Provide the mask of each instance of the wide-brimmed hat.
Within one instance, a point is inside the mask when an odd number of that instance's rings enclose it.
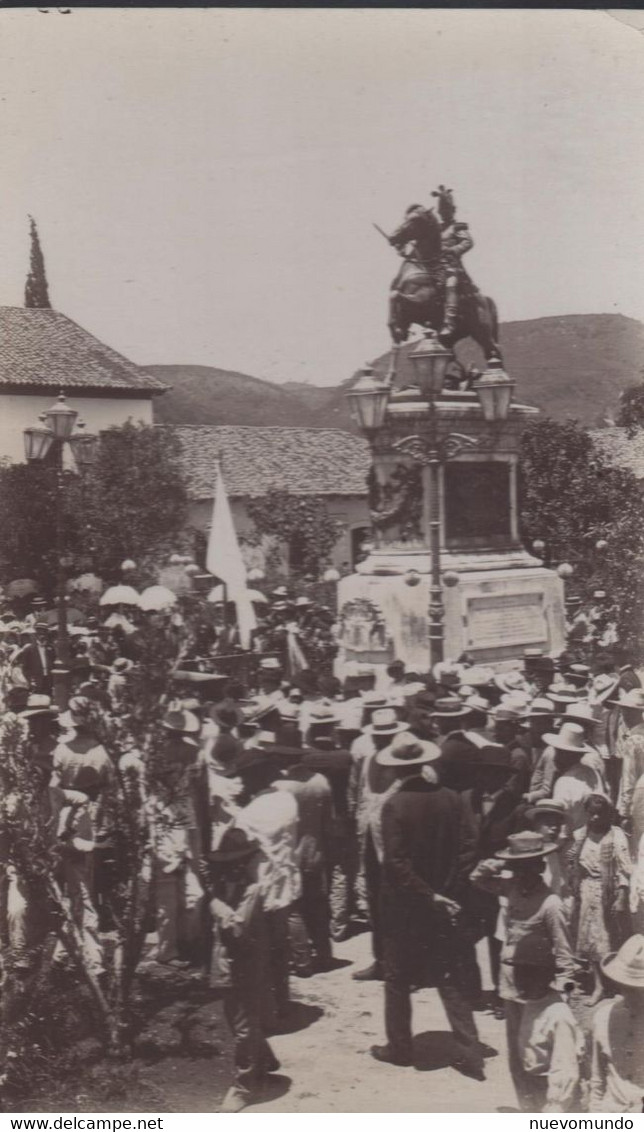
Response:
[[[364,733],[372,735],[394,735],[409,729],[409,724],[399,720],[393,708],[380,708],[373,712],[371,723],[363,729]]]
[[[312,605],[313,603],[310,598],[305,596],[301,596],[297,598],[295,603],[296,607],[307,607]]]
[[[518,860],[524,860],[540,858],[553,852],[558,847],[554,843],[546,842],[542,835],[535,831],[527,830],[507,836],[507,847],[496,852],[495,856],[501,859],[509,861]]]
[[[376,755],[376,761],[379,765],[391,767],[404,767],[429,763],[441,758],[441,750],[439,746],[431,742],[419,739],[408,733],[395,736],[391,744]]]
[[[288,598],[288,589],[284,586],[280,586],[273,591],[271,596],[279,598]]]
[[[491,713],[491,706],[488,700],[477,694],[473,693],[464,701],[464,705],[468,707],[473,712],[479,712],[487,714]]]
[[[531,807],[526,812],[525,816],[529,821],[533,821],[544,815],[549,814],[557,816],[564,822],[567,816],[567,810],[563,803],[554,800],[549,798],[539,800]]]
[[[606,702],[611,702],[611,698],[613,694],[619,686],[620,678],[617,674],[600,673],[592,680],[592,692],[595,702],[602,704]]]
[[[32,693],[28,697],[25,707],[19,711],[22,718],[29,718],[37,716],[51,716],[58,715],[60,709],[53,703],[48,695]]]
[[[300,704],[293,702],[289,699],[281,702],[277,705],[280,719],[285,722],[297,722],[300,716],[301,710]]]
[[[571,703],[567,705],[562,719],[565,720],[579,721],[581,723],[591,723],[595,724],[597,722],[593,706],[586,700]]]
[[[258,840],[249,838],[248,834],[242,828],[231,827],[225,830],[217,848],[210,853],[210,860],[214,863],[221,864],[250,858],[260,849]]]
[[[321,702],[313,704],[309,712],[309,727],[336,725],[340,722],[335,709],[332,703],[328,701],[321,701]]]
[[[456,687],[463,682],[464,671],[463,666],[453,661],[448,660],[439,662],[433,666],[432,674],[436,682],[444,686]]]
[[[501,703],[490,710],[491,714],[495,722],[501,722],[505,721],[518,723],[527,717],[527,710],[525,705],[521,703]]]
[[[576,663],[570,665],[564,669],[564,675],[567,682],[585,688],[588,684],[591,674],[591,669],[587,664]]]
[[[389,697],[382,692],[368,691],[363,694],[362,699],[362,704],[365,709],[372,710],[391,706]]]
[[[123,675],[127,672],[131,671],[134,667],[134,663],[131,659],[124,657],[117,657],[113,662],[110,668],[110,673],[117,675]]]
[[[620,688],[619,698],[610,702],[617,704],[620,708],[624,708],[644,711],[644,689],[640,688],[634,688],[627,692]]]
[[[499,673],[494,676],[494,684],[503,692],[513,692],[517,690],[529,690],[527,682],[522,671],[518,669],[512,669],[510,671]]]
[[[178,733],[190,734],[198,732],[201,726],[200,722],[196,715],[180,706],[176,704],[169,708],[162,722],[162,726],[167,730]]]
[[[456,697],[452,698],[443,697],[436,700],[430,714],[440,718],[448,718],[452,719],[456,722],[471,714],[471,709],[464,704],[461,700]]]
[[[462,681],[469,686],[476,688],[494,684],[494,669],[479,665],[474,665],[469,667],[464,666],[461,673]]]
[[[572,703],[583,697],[583,690],[575,685],[563,683],[551,684],[548,689],[548,698],[558,707]]]
[[[590,748],[586,742],[584,730],[581,725],[571,722],[563,722],[558,733],[545,733],[542,738],[544,743],[553,746],[556,750],[583,755],[588,752]]]
[[[556,715],[556,708],[551,699],[544,697],[536,697],[529,705],[526,714],[527,719],[552,716]]]
[[[282,666],[278,658],[274,657],[265,657],[260,662],[259,669],[264,672],[270,671],[273,672],[281,671]]]
[[[625,941],[618,951],[608,956],[601,964],[602,971],[611,981],[625,987],[637,989],[644,989],[644,936],[640,934],[635,934]]]

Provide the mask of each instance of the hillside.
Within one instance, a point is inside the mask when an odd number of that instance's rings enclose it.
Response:
[[[224,425],[232,424],[272,426],[277,425],[305,426],[325,423],[318,420],[316,409],[281,386],[240,373],[200,365],[154,365],[145,367],[146,371],[158,377],[173,388],[154,401],[155,420],[159,423],[174,424]],[[327,395],[333,390],[325,390]]]
[[[501,328],[501,340],[506,368],[517,383],[516,398],[537,406],[556,419],[574,418],[593,427],[616,411],[619,392],[628,385],[639,380],[644,362],[644,324],[620,315],[570,315],[506,323]],[[155,400],[156,419],[164,423],[295,425],[352,428],[345,396],[356,376],[349,377],[337,387],[320,387],[297,383],[273,384],[249,376],[203,366],[146,366],[147,370],[174,388]],[[397,384],[411,384],[414,376],[404,348],[401,354]],[[459,356],[464,363],[482,364],[477,347],[469,341],[459,348]],[[386,353],[375,361],[376,372],[386,372],[390,357]]]

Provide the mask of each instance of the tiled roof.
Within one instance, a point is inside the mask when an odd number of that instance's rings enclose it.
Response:
[[[13,307],[0,307],[0,386],[33,389],[85,389],[93,392],[136,393],[145,396],[164,392],[169,387],[104,344],[64,315],[54,310]]]
[[[637,479],[644,479],[644,429],[640,429],[633,437],[629,437],[626,430],[620,427],[608,427],[603,429],[592,430],[590,434],[597,448],[612,464],[623,469],[631,471]]]
[[[259,496],[271,489],[286,490],[296,494],[360,495],[366,494],[366,479],[370,464],[369,448],[365,440],[338,429],[294,427],[279,427],[178,425],[174,426],[157,426],[169,429],[179,438],[190,497],[195,500],[213,498],[217,457],[221,454],[227,493],[232,496]]]

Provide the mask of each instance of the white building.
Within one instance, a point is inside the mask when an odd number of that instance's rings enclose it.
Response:
[[[38,423],[39,414],[48,409],[62,389],[90,432],[97,433],[104,428],[123,425],[129,418],[134,422],[153,423],[152,397],[162,394],[169,387],[101,342],[70,319],[55,310],[38,308],[0,307],[0,456],[19,461],[24,459],[23,429]]]

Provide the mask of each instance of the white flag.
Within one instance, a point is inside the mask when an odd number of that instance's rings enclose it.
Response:
[[[246,569],[238,542],[222,474],[221,467],[218,462],[212,523],[209,536],[206,560],[207,570],[218,577],[227,586],[227,599],[234,602],[236,606],[239,637],[242,648],[249,649],[251,642],[251,631],[256,628],[255,614],[246,585]]]

